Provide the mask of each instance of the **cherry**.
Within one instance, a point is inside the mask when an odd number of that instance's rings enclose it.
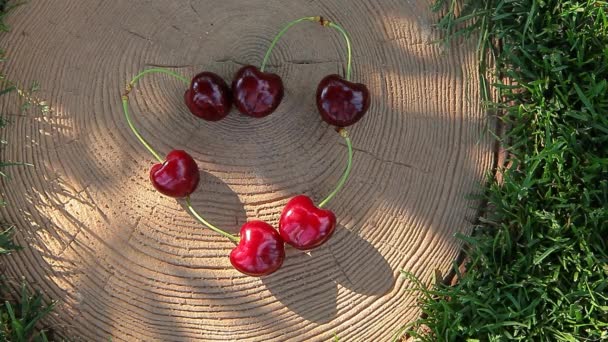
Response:
[[[266,222],[260,221],[250,221],[241,226],[239,244],[234,248],[230,254],[230,262],[238,271],[251,276],[259,276],[268,275],[280,268],[285,258],[284,243],[280,236],[274,228]]]
[[[164,162],[153,165],[150,171],[150,179],[154,187],[161,193],[170,197],[180,198],[188,196],[195,191],[198,185],[200,178],[198,166],[194,160],[189,154],[182,150],[173,150],[167,156]]]
[[[335,74],[331,74],[322,79],[318,86],[316,97],[317,107],[324,121],[332,125],[339,127],[347,127],[359,121],[368,110],[370,103],[369,92],[367,88],[364,84],[350,82]]]
[[[281,215],[279,223],[279,233],[285,242],[300,250],[308,250],[319,246],[329,239],[335,230],[336,222],[336,218],[333,211],[317,208],[309,197],[303,195],[299,195],[291,199],[285,207]]]
[[[247,65],[238,70],[232,83],[232,90],[234,98],[234,104],[241,113],[250,116],[259,118],[270,114],[279,106],[284,94],[284,89],[282,81],[278,75],[261,71],[256,66]]]
[[[231,108],[232,103],[232,98],[230,90],[227,84],[221,77],[214,73],[210,72],[201,72],[194,77],[191,81],[189,89],[185,91],[184,98],[185,102],[189,110],[196,116],[208,121],[218,121],[227,116]]]

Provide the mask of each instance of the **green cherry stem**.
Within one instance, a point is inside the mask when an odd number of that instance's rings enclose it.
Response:
[[[333,22],[327,20],[320,16],[313,17],[305,17],[297,19],[286,24],[273,39],[269,47],[266,52],[259,71],[264,71],[267,63],[270,57],[270,55],[273,49],[282,36],[293,26],[300,22],[305,21],[317,22],[326,27],[330,27],[340,32],[343,36],[346,42],[347,48],[347,64],[346,73],[345,77],[347,81],[350,81],[351,72],[352,68],[352,49],[350,40],[346,30],[339,25]]]
[[[128,124],[131,130],[145,148],[153,155],[155,159],[162,163],[163,161],[161,157],[140,134],[134,126],[129,114],[128,101],[128,96],[123,94],[122,98],[123,110]]]
[[[345,40],[347,48],[347,65],[345,73],[345,80],[350,81],[352,70],[352,45],[348,34],[343,27],[320,16],[316,16],[314,17],[303,17],[292,21],[286,24],[273,39],[264,56],[260,69],[263,72],[273,49],[281,37],[293,26],[303,21],[319,22],[322,26],[332,28],[341,33]],[[348,159],[347,166],[342,177],[341,178],[335,188],[318,206],[320,208],[324,207],[342,188],[349,177],[352,166],[353,151],[352,144],[347,131],[343,128],[342,128],[337,132],[345,139],[348,150]]]
[[[319,17],[303,17],[290,22],[287,24],[285,26],[274,38],[265,54],[264,58],[261,65],[260,70],[263,72],[268,61],[271,53],[273,49],[281,37],[293,26],[300,22],[305,21],[319,22]]]
[[[143,137],[135,127],[133,122],[129,113],[128,100],[128,96],[131,91],[140,78],[147,74],[152,73],[162,73],[170,75],[182,81],[187,84],[189,84],[188,80],[182,76],[176,73],[166,69],[158,68],[151,68],[143,71],[138,74],[127,84],[125,93],[122,96],[122,102],[124,114],[127,122],[131,130],[145,148],[161,163],[164,161],[161,157]]]
[[[190,197],[186,197],[186,201],[187,207],[194,217],[207,227],[215,232],[224,236],[232,241],[239,244],[240,238],[234,235],[230,234],[206,221],[200,214],[198,214],[191,204]]]
[[[161,157],[142,136],[136,128],[129,113],[128,96],[140,78],[147,74],[154,73],[161,73],[169,75],[182,81],[189,86],[190,81],[184,77],[176,73],[166,69],[160,68],[151,68],[143,71],[138,74],[127,84],[125,92],[122,96],[123,111],[127,122],[131,130],[146,149],[157,159],[159,163],[163,163],[165,161]],[[206,221],[192,206],[190,200],[189,196],[185,198],[188,209],[194,217],[210,229],[226,237],[237,244],[240,240],[240,238],[228,233]]]
[[[342,188],[349,177],[352,168],[353,150],[352,143],[349,136],[345,128],[341,128],[338,132],[345,140],[348,150],[348,159],[346,168],[341,178],[335,188],[324,200],[319,203],[318,207],[321,208],[325,206]]]
[[[350,40],[346,30],[339,25],[333,22],[329,22],[329,27],[333,28],[340,32],[343,36],[346,42],[347,48],[347,65],[345,79],[350,82],[351,73],[352,69],[352,49]]]

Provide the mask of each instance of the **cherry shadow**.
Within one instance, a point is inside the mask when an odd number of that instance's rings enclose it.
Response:
[[[336,317],[339,286],[344,288],[351,293],[368,296],[381,296],[392,290],[396,280],[392,269],[382,254],[371,244],[363,238],[343,226],[339,225],[331,239],[323,246],[309,252],[304,252],[288,247],[285,263],[279,272],[262,278],[262,281],[275,298],[297,315],[309,321],[317,323],[327,323]]]
[[[200,171],[200,181],[197,191],[191,195],[191,202],[194,209],[210,223],[232,234],[238,234],[242,225],[247,221],[247,216],[243,205],[238,196],[223,180],[208,172],[204,171]],[[180,201],[180,204],[184,210],[189,213],[185,201]],[[204,230],[208,228],[203,226]]]

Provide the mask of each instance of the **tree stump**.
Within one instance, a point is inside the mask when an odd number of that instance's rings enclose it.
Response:
[[[67,0],[27,2],[8,17],[12,32],[2,35],[0,46],[8,51],[7,77],[26,87],[36,80],[42,87],[34,96],[49,103],[48,113],[34,106],[20,112],[16,95],[1,97],[3,113],[11,115],[0,160],[33,163],[6,170],[12,178],[3,180],[3,219],[18,226],[17,242],[26,248],[9,256],[6,275],[18,283],[22,276],[60,304],[46,322],[60,335],[89,341],[218,340],[259,341],[327,341],[336,335],[345,341],[386,341],[403,325],[418,317],[417,296],[399,271],[410,271],[430,284],[436,269],[447,274],[462,245],[453,234],[469,232],[478,203],[465,197],[479,192],[484,173],[492,167],[494,153],[486,114],[480,106],[475,43],[455,43],[448,47],[433,42],[441,37],[432,27],[439,17],[430,11],[430,1],[297,1],[269,0],[113,1]],[[338,216],[338,229],[327,244],[306,254],[288,247],[285,265],[272,276],[257,278],[245,276],[232,269],[228,256],[234,245],[203,227],[185,211],[184,203],[158,194],[147,179],[153,159],[130,132],[121,109],[120,97],[128,80],[145,67],[166,66],[188,78],[203,70],[216,72],[229,82],[237,69],[246,64],[259,65],[272,37],[291,19],[318,14],[342,24],[351,34],[354,55],[353,80],[367,84],[373,101],[366,117],[350,129],[355,151],[352,177],[328,207]],[[293,28],[276,46],[267,69],[282,75],[287,93],[277,112],[258,120],[232,112],[223,122],[205,122],[190,114],[183,103],[184,84],[164,75],[147,76],[134,88],[130,102],[135,124],[162,155],[175,148],[189,150],[201,168],[201,183],[192,204],[210,221],[235,233],[246,220],[262,219],[276,226],[283,206],[293,196],[304,193],[319,201],[332,189],[344,170],[347,156],[344,141],[318,116],[314,99],[317,83],[328,73],[344,73],[346,45],[335,31],[305,22]]]

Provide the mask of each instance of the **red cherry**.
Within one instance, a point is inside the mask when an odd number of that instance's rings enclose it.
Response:
[[[282,99],[284,94],[284,87],[281,79],[277,74],[261,72],[256,66],[247,65],[241,68],[235,75],[232,85],[232,90],[234,98],[234,104],[241,113],[254,117],[263,117],[275,111]]]
[[[246,223],[241,227],[240,234],[240,241],[237,247],[233,249],[230,255],[231,264],[239,271],[250,276],[259,276],[268,275],[280,268],[285,258],[284,243],[276,230],[270,225],[262,221],[251,221]]]
[[[303,195],[299,195],[291,199],[285,207],[281,215],[279,223],[279,233],[285,242],[300,250],[308,250],[319,246],[329,239],[335,230],[336,222],[336,218],[333,211],[317,208],[309,197]]]
[[[198,185],[200,178],[198,166],[194,160],[189,154],[182,150],[173,150],[167,156],[165,161],[161,164],[160,163],[153,165],[150,171],[150,179],[154,187],[161,193],[167,196],[177,198],[186,197],[195,191]]]
[[[196,116],[208,121],[218,121],[227,116],[231,108],[232,97],[228,86],[222,78],[216,74],[211,72],[201,72],[194,77],[191,82],[190,88],[185,92],[184,97],[185,102],[190,111]]]
[[[367,111],[370,105],[369,91],[364,84],[349,82],[338,75],[329,75],[322,79],[318,86],[316,97],[318,111],[325,122],[338,127],[347,127],[359,121]]]

